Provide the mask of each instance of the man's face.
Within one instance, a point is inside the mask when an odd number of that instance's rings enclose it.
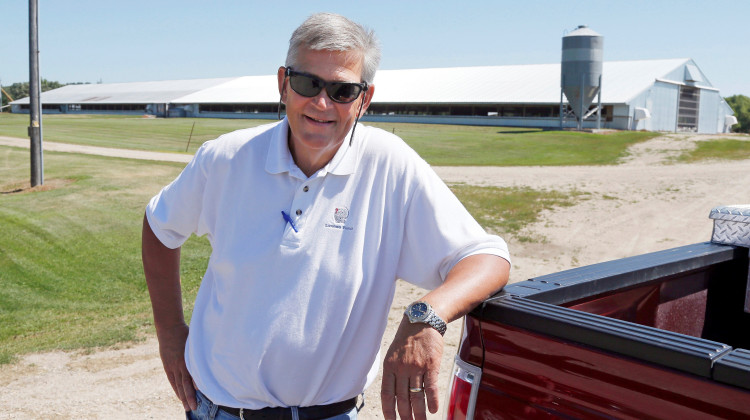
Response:
[[[354,123],[362,101],[364,100],[363,112],[368,106],[372,91],[367,94],[363,91],[357,99],[350,103],[338,103],[331,100],[324,89],[314,97],[305,97],[297,93],[290,87],[288,77],[284,83],[284,69],[280,68],[278,74],[280,90],[284,101],[291,132],[291,147],[296,160],[303,154],[313,157],[317,155],[330,155],[329,160],[333,155]],[[304,50],[299,53],[295,71],[310,74],[326,81],[352,82],[361,83],[362,64],[361,55],[354,53],[346,52]]]

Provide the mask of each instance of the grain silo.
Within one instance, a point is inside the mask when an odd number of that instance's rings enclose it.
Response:
[[[578,122],[578,129],[582,129],[582,121],[589,115],[588,110],[595,97],[599,96],[599,102],[601,102],[601,86],[603,62],[603,37],[586,26],[582,25],[566,35],[562,39],[561,88],[561,110],[563,106],[562,97],[563,92]],[[600,105],[596,108],[597,116],[597,127],[600,128]],[[563,116],[561,111],[561,124]]]

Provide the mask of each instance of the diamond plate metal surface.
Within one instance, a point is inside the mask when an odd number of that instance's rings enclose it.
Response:
[[[714,227],[712,237],[712,242],[716,243],[741,246],[750,248],[750,205],[719,206],[711,210],[709,217],[714,220]],[[750,313],[750,270],[749,268],[744,308],[745,313]]]
[[[713,208],[710,213],[709,218],[717,220],[725,220],[741,222],[750,223],[750,205],[734,205],[730,206],[722,206]]]
[[[717,243],[740,246],[750,247],[750,205],[735,205],[731,206],[723,206],[717,207],[711,210],[709,217],[714,220],[714,227],[711,241]]]
[[[740,223],[731,221],[719,220],[715,220],[712,238],[712,242],[731,245],[750,247],[750,223]]]

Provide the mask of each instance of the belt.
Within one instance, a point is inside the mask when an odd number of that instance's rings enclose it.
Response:
[[[317,420],[324,419],[349,412],[356,407],[357,397],[347,400],[327,405],[322,405],[303,407],[298,407],[299,420]],[[269,407],[257,410],[243,409],[219,406],[219,409],[233,415],[245,420],[292,420],[292,409],[284,407]]]

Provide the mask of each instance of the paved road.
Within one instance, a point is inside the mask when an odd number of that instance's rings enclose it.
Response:
[[[77,153],[116,157],[135,159],[159,161],[179,162],[186,163],[190,161],[193,155],[188,154],[170,153],[122,149],[70,144],[43,141],[43,150],[49,151]],[[0,136],[0,145],[7,146],[29,148],[31,140]]]

